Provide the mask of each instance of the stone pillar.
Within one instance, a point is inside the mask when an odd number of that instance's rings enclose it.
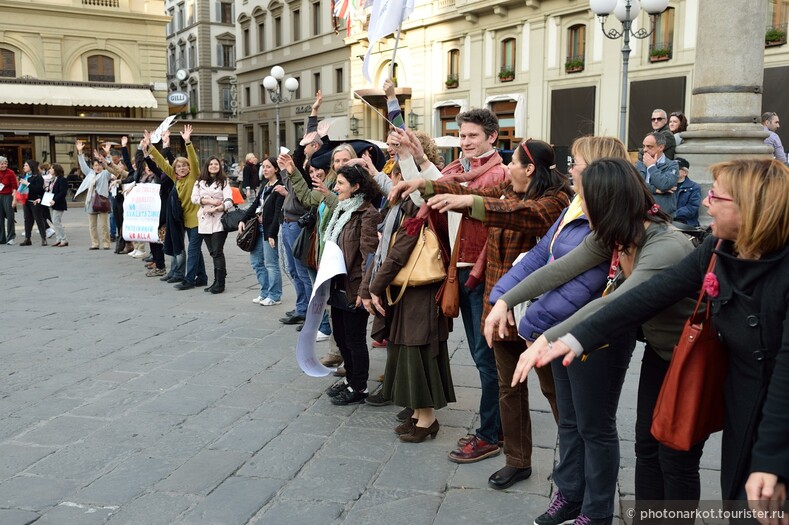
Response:
[[[748,156],[768,157],[772,150],[762,142],[768,136],[760,122],[764,63],[764,41],[767,0],[699,0],[698,35],[688,131],[682,133],[683,143],[677,148],[677,155],[686,158],[691,165],[691,177],[706,189],[712,182],[708,167],[715,162]]]

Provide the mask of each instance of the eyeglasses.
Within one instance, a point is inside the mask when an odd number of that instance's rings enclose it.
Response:
[[[532,139],[527,139],[521,143],[521,145],[531,162],[533,164],[536,166],[536,161],[535,163],[534,159],[527,146],[527,142],[531,140]]]
[[[576,159],[572,158],[568,166],[570,170],[576,168],[574,167],[586,166],[587,164],[585,163],[576,161]]]
[[[665,117],[655,117],[651,118],[651,121],[660,121],[665,120]]]
[[[715,194],[711,188],[709,191],[708,189],[708,198],[711,203],[715,200],[723,201],[734,202],[734,199],[727,197],[722,197]]]

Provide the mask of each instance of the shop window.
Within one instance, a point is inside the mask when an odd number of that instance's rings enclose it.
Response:
[[[111,57],[101,55],[94,55],[87,58],[88,70],[88,80],[98,82],[115,82],[114,61]]]
[[[16,77],[16,73],[15,54],[13,51],[5,49],[0,49],[0,77]]]

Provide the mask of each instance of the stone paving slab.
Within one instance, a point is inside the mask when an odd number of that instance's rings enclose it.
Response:
[[[556,460],[556,425],[534,375],[529,379],[534,444],[532,477],[502,492],[489,489],[486,478],[505,463],[503,455],[474,464],[458,465],[446,459],[457,439],[478,427],[479,378],[465,343],[462,322],[456,320],[448,343],[458,401],[437,412],[441,427],[437,437],[420,444],[402,443],[392,431],[399,406],[333,406],[324,392],[337,378],[309,378],[299,370],[294,357],[297,330],[277,322],[294,304],[293,288],[285,277],[283,305],[262,308],[251,303],[257,292],[247,254],[227,242],[228,288],[222,295],[204,294],[201,289],[180,292],[154,278],[146,278],[140,261],[108,251],[88,252],[87,218],[81,209],[70,209],[65,218],[71,246],[63,248],[0,246],[0,295],[27,329],[0,331],[0,525],[39,523],[63,525],[278,524],[313,525],[403,523],[416,524],[527,523],[546,508],[551,490],[550,473]],[[632,497],[634,468],[633,433],[638,373],[643,349],[638,347],[628,371],[619,409],[621,460],[618,498]],[[709,439],[702,460],[702,497],[712,500],[719,496],[720,434]],[[370,389],[376,388],[386,360],[386,350],[371,349]],[[30,301],[45,286],[51,301]],[[36,279],[18,279],[21,267]],[[318,343],[317,352],[324,353],[329,343]]]

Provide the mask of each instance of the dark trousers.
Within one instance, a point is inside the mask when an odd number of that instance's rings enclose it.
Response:
[[[12,206],[13,198],[12,194],[2,194],[0,197],[0,244],[4,244],[15,238],[15,221],[14,210]]]
[[[203,239],[198,232],[198,227],[185,229],[188,240],[186,263],[186,274],[183,280],[193,284],[206,283],[207,278],[202,250]]]
[[[37,226],[42,239],[46,239],[46,233],[47,225],[44,218],[43,211],[43,207],[39,204],[35,204],[29,200],[23,205],[24,215],[25,238],[30,240],[34,221]]]
[[[212,257],[214,269],[221,272],[226,272],[226,262],[223,249],[228,233],[226,230],[209,234],[201,234],[202,237],[209,251],[210,256]]]
[[[675,450],[658,442],[651,433],[653,413],[662,384],[670,364],[664,360],[647,344],[644,353],[640,375],[637,404],[636,437],[635,450],[636,458],[635,489],[637,501],[688,501],[687,508],[695,508],[700,497],[700,478],[699,473],[700,459],[703,451],[704,441],[694,446],[688,451]],[[694,519],[684,520],[673,519],[671,524],[694,523]],[[660,521],[645,521],[638,523],[660,523]]]
[[[553,479],[558,489],[570,501],[582,502],[581,512],[593,519],[604,519],[613,515],[620,459],[620,446],[616,422],[616,415],[623,384],[635,344],[635,332],[611,341],[608,347],[592,351],[585,360],[576,359],[569,367],[565,367],[559,358],[551,362],[560,417],[558,428],[560,460],[554,469]]]
[[[471,355],[479,374],[481,386],[481,395],[479,408],[480,420],[480,426],[475,432],[478,437],[489,443],[497,443],[501,426],[499,407],[499,385],[495,359],[492,349],[487,344],[481,330],[481,324],[483,307],[484,283],[478,284],[473,290],[469,290],[463,285],[467,280],[471,271],[471,267],[460,267],[458,271],[458,280],[460,284],[459,303],[465,331]]]
[[[165,268],[164,253],[162,244],[151,242],[149,245],[151,254],[156,265],[156,269],[161,269]]]
[[[343,358],[346,371],[346,380],[353,390],[361,392],[366,391],[369,372],[369,356],[366,337],[367,328],[368,312],[360,308],[353,312],[345,311],[335,307],[331,307],[331,315],[333,326],[333,334],[338,347]]]
[[[532,427],[529,409],[529,399],[528,382],[522,383],[515,387],[511,387],[512,377],[521,354],[527,348],[524,340],[516,341],[494,341],[493,348],[498,373],[499,389],[499,403],[502,429],[504,437],[504,450],[507,465],[519,468],[532,467]],[[548,399],[554,418],[558,420],[558,416],[553,378],[550,366],[535,368],[543,395]]]

